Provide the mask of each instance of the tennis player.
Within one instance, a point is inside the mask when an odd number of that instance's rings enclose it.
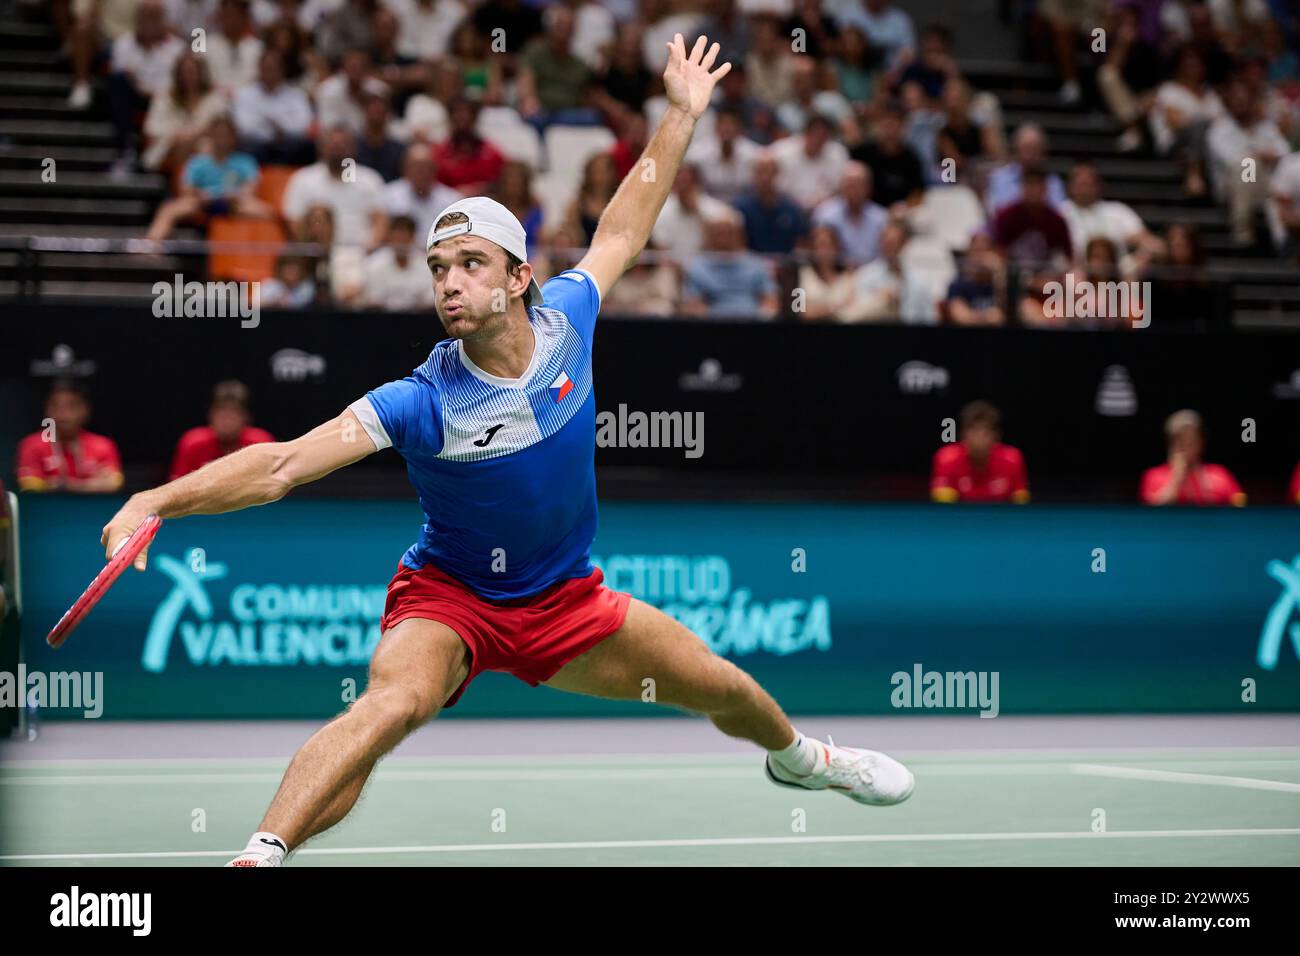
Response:
[[[445,209],[432,226],[426,245],[439,317],[448,335],[411,375],[372,390],[337,417],[293,441],[252,445],[161,487],[133,496],[103,530],[108,554],[152,512],[166,518],[226,512],[266,503],[381,449],[393,447],[403,456],[427,519],[416,543],[406,552],[388,589],[381,637],[371,660],[367,690],[347,710],[315,734],[295,755],[258,830],[231,866],[278,866],[289,852],[346,817],[378,760],[442,708],[453,706],[479,672],[503,670],[531,684],[613,699],[641,699],[646,678],[654,679],[655,701],[705,715],[724,733],[766,749],[766,775],[774,784],[810,790],[834,789],[862,804],[891,805],[910,797],[913,774],[885,754],[822,742],[800,735],[774,700],[747,673],[717,655],[678,621],[629,595],[609,590],[588,558],[598,523],[594,471],[595,421],[591,350],[599,302],[643,249],[711,92],[731,64],[712,69],[720,47],[700,37],[688,55],[680,33],[672,40],[664,80],[670,106],[639,161],[609,201],[583,261],[539,287],[526,261],[524,229],[507,208],[487,198],[464,198]]]

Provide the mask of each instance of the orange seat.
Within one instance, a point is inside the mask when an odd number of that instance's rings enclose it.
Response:
[[[273,220],[229,217],[212,217],[207,240],[213,243],[229,243],[249,246],[246,250],[219,247],[209,254],[209,277],[215,280],[260,281],[274,276],[276,259],[286,238],[280,225]]]
[[[256,196],[271,205],[277,212],[282,214],[281,206],[283,194],[289,179],[299,168],[294,166],[276,165],[267,165],[260,168],[260,176]]]

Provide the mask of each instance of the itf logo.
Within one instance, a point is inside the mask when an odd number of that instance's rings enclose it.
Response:
[[[315,665],[364,666],[380,637],[379,625],[387,590],[381,586],[257,583],[231,584],[223,603],[209,595],[206,584],[228,577],[225,564],[206,562],[196,567],[161,553],[151,564],[172,581],[172,591],[157,605],[145,639],[141,666],[157,674],[167,669],[177,635],[188,663],[194,666],[238,665],[267,666]]]
[[[1292,617],[1300,610],[1300,555],[1296,555],[1291,566],[1279,560],[1270,561],[1266,571],[1282,585],[1283,591],[1274,604],[1267,617],[1261,634],[1257,657],[1257,664],[1266,671],[1275,669],[1279,659],[1284,633],[1289,633],[1293,650],[1300,658],[1300,621],[1291,621]]]

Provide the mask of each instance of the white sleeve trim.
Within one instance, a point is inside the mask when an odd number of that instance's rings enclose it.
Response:
[[[383,426],[373,405],[368,398],[364,396],[347,406],[354,412],[366,433],[374,444],[377,450],[382,450],[392,446],[392,441]]]

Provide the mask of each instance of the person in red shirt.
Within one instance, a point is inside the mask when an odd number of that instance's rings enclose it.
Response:
[[[1168,463],[1148,469],[1142,477],[1140,496],[1147,505],[1225,505],[1244,506],[1246,497],[1233,475],[1221,465],[1203,463],[1204,431],[1200,415],[1193,410],[1181,410],[1170,416],[1165,425],[1168,447]]]
[[[31,492],[63,491],[93,493],[116,492],[123,483],[121,460],[116,444],[110,438],[90,432],[83,427],[91,415],[90,405],[82,388],[73,382],[61,381],[54,384],[45,402],[44,411],[45,421],[41,430],[21,440],[18,447],[16,471],[20,490]]]
[[[1018,449],[1000,442],[1000,414],[996,407],[985,401],[974,401],[962,408],[959,441],[940,448],[934,455],[931,483],[931,496],[934,501],[945,503],[960,501],[1027,503],[1029,498],[1026,468],[1022,454]]]
[[[1292,476],[1288,493],[1288,500],[1293,504],[1300,505],[1300,464],[1297,464]]]
[[[474,101],[462,97],[453,100],[448,108],[450,129],[448,139],[434,146],[439,181],[467,195],[486,193],[497,178],[505,162],[504,157],[497,148],[480,136],[476,130],[478,106]]]
[[[251,416],[249,389],[242,382],[231,380],[218,383],[214,389],[208,417],[209,425],[192,428],[183,434],[178,443],[171,468],[169,480],[174,480],[226,455],[250,445],[276,441],[270,433],[262,429],[250,426]]]
[[[1022,172],[1022,192],[1020,200],[1003,208],[992,220],[991,229],[995,243],[1008,259],[1014,263],[1035,267],[1050,261],[1069,261],[1073,252],[1068,225],[1062,216],[1053,209],[1048,201],[1046,173],[1040,168],[1032,167]]]

